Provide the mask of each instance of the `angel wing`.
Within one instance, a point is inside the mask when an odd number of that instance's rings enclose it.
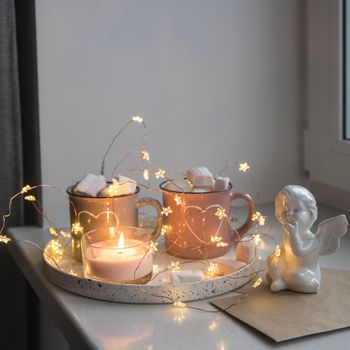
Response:
[[[319,225],[318,230],[315,237],[319,242],[320,248],[319,255],[328,255],[333,253],[339,248],[340,244],[340,240],[342,236],[346,234],[347,230],[348,222],[345,215],[341,215],[322,221]]]

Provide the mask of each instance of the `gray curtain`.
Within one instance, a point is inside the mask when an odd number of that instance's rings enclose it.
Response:
[[[7,212],[8,199],[21,188],[23,172],[22,159],[21,122],[20,110],[16,39],[15,0],[0,0],[0,214]],[[1,332],[0,349],[26,349],[27,336],[26,331],[26,282],[9,255],[5,244],[0,244],[0,307],[1,312],[0,322]],[[23,204],[21,200],[14,202],[13,211],[9,225],[14,226],[23,224]]]

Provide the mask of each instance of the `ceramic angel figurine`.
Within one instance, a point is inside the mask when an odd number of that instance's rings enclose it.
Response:
[[[267,263],[268,267],[267,279],[271,284],[270,291],[277,292],[286,289],[306,293],[315,293],[319,292],[321,276],[319,264],[319,256],[332,254],[339,246],[341,237],[347,232],[347,228],[348,222],[344,214],[324,221],[320,223],[316,234],[312,233],[310,230],[317,217],[317,208],[315,198],[306,188],[295,185],[290,185],[283,188],[277,196],[275,203],[275,215],[283,227],[284,233],[282,247],[280,251],[277,249],[273,255],[269,256]]]

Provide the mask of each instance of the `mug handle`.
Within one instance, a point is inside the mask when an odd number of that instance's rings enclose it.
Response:
[[[251,227],[253,223],[252,221],[252,217],[255,212],[255,207],[254,203],[252,199],[248,194],[240,192],[232,192],[231,195],[231,202],[237,199],[241,199],[247,202],[248,206],[248,216],[246,222],[240,227],[236,229],[235,229],[240,237],[242,237]]]
[[[153,241],[154,240],[156,240],[159,236],[161,232],[162,224],[162,214],[161,216],[162,207],[159,201],[155,199],[151,198],[140,198],[142,199],[138,199],[136,203],[136,207],[139,209],[140,207],[149,205],[155,208],[157,212],[157,225],[153,232],[151,233]]]

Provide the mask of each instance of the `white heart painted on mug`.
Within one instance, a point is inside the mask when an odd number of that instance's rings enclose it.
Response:
[[[103,215],[107,215],[107,219],[109,219],[110,214],[111,215],[114,217],[115,227],[118,228],[119,226],[119,219],[117,214],[111,211],[103,211],[96,215],[88,211],[82,211],[78,213],[78,218],[77,216],[78,222],[80,222],[80,218],[82,214],[84,214],[91,217],[96,220],[97,220]]]
[[[187,206],[184,211],[185,223],[190,232],[202,243],[207,244],[211,242],[204,241],[195,233],[187,219],[187,211],[190,209],[194,209],[201,213],[201,214],[205,214],[208,211],[215,208],[218,209],[225,209],[221,206],[216,204],[215,205],[211,205],[204,209],[198,206]],[[223,220],[218,218],[219,223],[214,235],[212,234],[210,235],[216,237],[218,234],[221,228]]]

